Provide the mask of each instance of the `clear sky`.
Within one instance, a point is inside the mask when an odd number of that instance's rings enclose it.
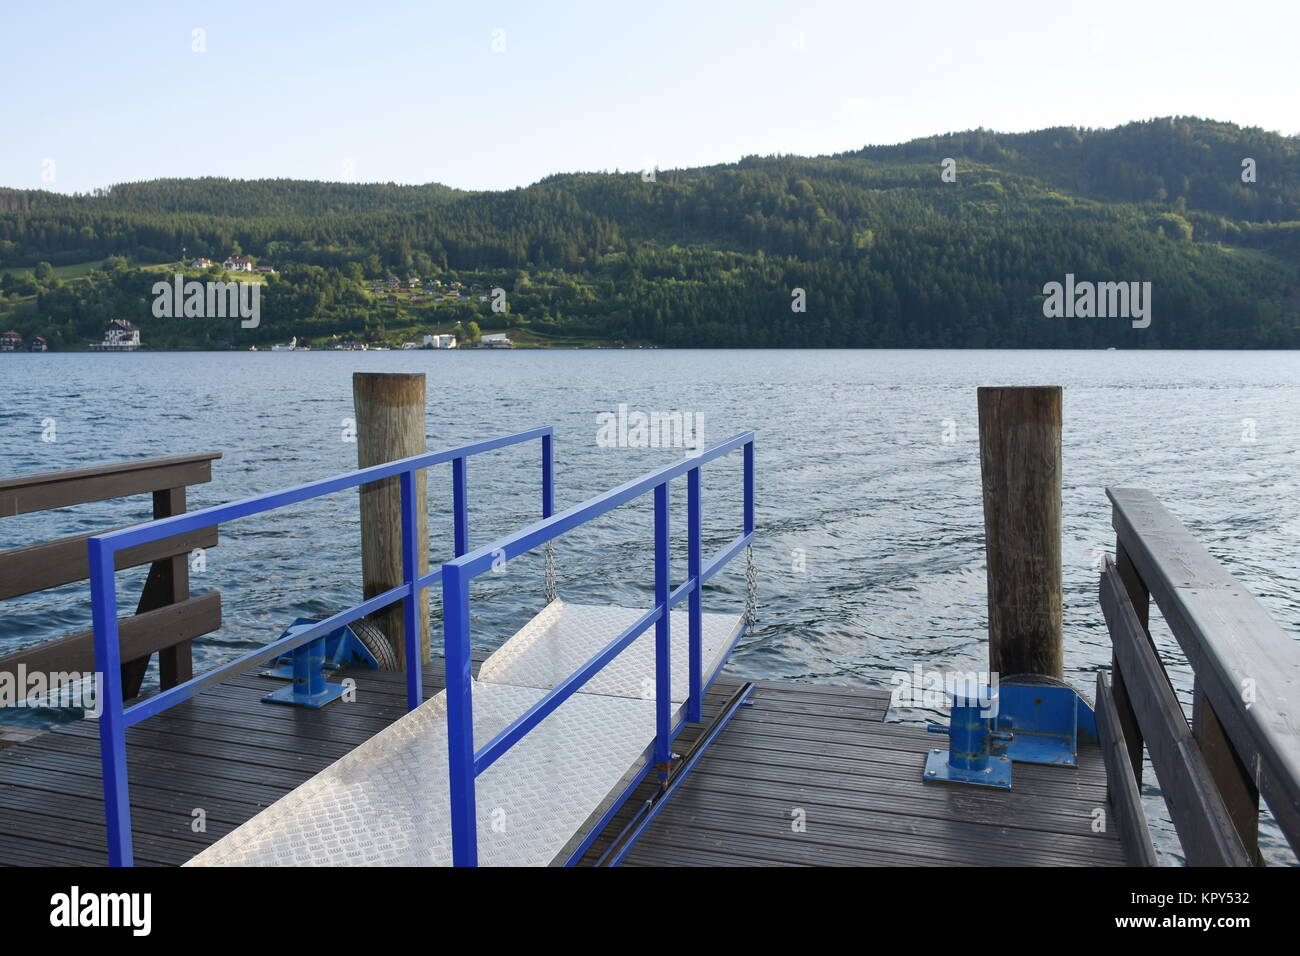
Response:
[[[699,165],[770,153],[822,154],[980,126],[1016,132],[1056,125],[1109,126],[1159,115],[1191,114],[1294,134],[1300,131],[1300,2],[965,1],[841,2],[621,2],[390,2],[386,0],[214,2],[0,0],[0,185],[79,192],[124,181],[206,175],[420,183],[435,181],[462,188],[511,188],[555,172]]]

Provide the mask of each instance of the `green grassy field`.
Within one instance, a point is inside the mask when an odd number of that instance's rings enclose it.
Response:
[[[104,260],[94,260],[86,262],[52,267],[55,277],[61,280],[66,281],[84,278],[92,271],[101,267]],[[20,276],[33,271],[33,267],[12,267],[0,269],[0,275],[9,274]],[[135,265],[136,268],[165,271],[173,268],[176,263],[145,264]]]
[[[102,260],[89,262],[53,267],[55,277],[65,281],[73,279],[84,278],[92,270],[99,267]],[[20,276],[33,271],[32,267],[0,269],[0,275],[8,274],[16,276]]]

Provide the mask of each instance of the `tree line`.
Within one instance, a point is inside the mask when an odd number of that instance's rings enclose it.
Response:
[[[1169,118],[1104,130],[1061,128],[1014,135],[978,130],[825,157],[770,156],[696,169],[556,175],[522,189],[482,193],[427,186],[204,179],[125,184],[89,196],[0,189],[0,268],[24,269],[104,260],[149,263],[247,253],[282,270],[268,285],[263,309],[272,332],[302,334],[345,325],[365,330],[403,317],[360,292],[364,280],[399,275],[472,277],[510,290],[509,322],[541,333],[671,346],[1038,347],[1300,347],[1300,139],[1193,118]],[[128,265],[62,284],[21,271],[0,287],[0,307],[55,330],[141,308]],[[1068,273],[1096,281],[1152,282],[1153,323],[1141,331],[1112,319],[1045,319],[1042,287]],[[955,182],[940,177],[944,159],[955,160]],[[37,309],[20,310],[36,286]]]

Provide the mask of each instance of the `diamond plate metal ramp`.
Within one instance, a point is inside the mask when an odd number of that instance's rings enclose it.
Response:
[[[482,664],[478,677],[480,681],[550,689],[562,682],[644,615],[645,611],[618,607],[579,605],[557,600],[552,602]],[[655,629],[652,625],[581,688],[581,693],[645,699],[654,699]],[[721,665],[743,622],[739,614],[702,614],[702,672],[707,679]],[[670,613],[671,662],[672,668],[671,699],[679,704],[688,698],[688,612],[674,611]]]
[[[451,864],[445,693],[439,693],[195,856],[187,865],[306,866],[375,865],[441,866]],[[477,779],[476,806],[480,865],[539,866],[563,860],[580,834],[645,764],[655,735],[653,688],[653,627],[614,661],[583,689],[589,689],[614,667],[598,693],[579,692],[568,699]],[[492,678],[473,682],[474,745],[479,749],[545,695],[554,677],[565,678],[644,613],[636,610],[567,605],[556,600],[482,665]],[[712,674],[711,662],[720,663],[740,625],[738,616],[705,615],[704,642],[705,676]],[[681,688],[685,698],[685,615],[673,615],[672,626],[682,630],[680,651],[674,639],[673,658],[681,657]],[[539,687],[504,682],[526,676],[547,685]],[[638,697],[646,667],[651,677],[646,700]],[[673,688],[677,697],[679,671],[675,665]]]

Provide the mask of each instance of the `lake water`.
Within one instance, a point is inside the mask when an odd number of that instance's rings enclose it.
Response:
[[[347,440],[353,371],[424,371],[428,377],[428,439],[431,450],[547,423],[556,426],[556,507],[568,506],[682,455],[684,450],[601,447],[599,415],[618,410],[701,414],[707,443],[746,429],[756,430],[759,621],[733,656],[732,669],[745,676],[888,686],[915,665],[959,672],[986,669],[986,608],[975,388],[983,384],[1060,384],[1064,390],[1063,550],[1067,678],[1090,695],[1097,669],[1109,667],[1110,646],[1097,598],[1096,553],[1114,550],[1106,485],[1151,489],[1291,632],[1300,633],[1300,360],[1296,353],[953,351],[612,351],[62,354],[0,356],[0,475],[42,471],[134,457],[220,449],[212,483],[190,488],[191,510],[353,469],[357,446]],[[360,600],[358,507],[352,491],[228,525],[191,587],[222,590],[225,627],[197,644],[200,665],[229,658],[274,637],[296,616],[321,617]],[[570,599],[647,606],[651,599],[650,499],[646,497],[561,540],[558,551],[559,593]],[[536,444],[470,460],[471,541],[477,546],[538,516]],[[541,606],[540,559],[525,558],[474,586],[475,644],[493,648]],[[2,605],[0,654],[89,626],[88,585],[82,583]],[[137,497],[0,522],[0,549],[145,518],[149,502]],[[740,459],[708,465],[704,484],[706,553],[740,530]],[[446,465],[429,476],[433,559],[450,554],[450,474]],[[1156,626],[1156,639],[1185,706],[1190,707],[1191,675],[1168,631]],[[706,608],[740,607],[744,596],[743,559],[707,596]],[[674,498],[676,582],[684,575],[684,486]],[[1292,861],[1275,829],[1262,837],[1270,860]],[[144,579],[139,569],[118,577],[124,606]],[[1165,822],[1158,824],[1162,854],[1174,860]],[[899,719],[925,720],[927,712],[901,709]]]

